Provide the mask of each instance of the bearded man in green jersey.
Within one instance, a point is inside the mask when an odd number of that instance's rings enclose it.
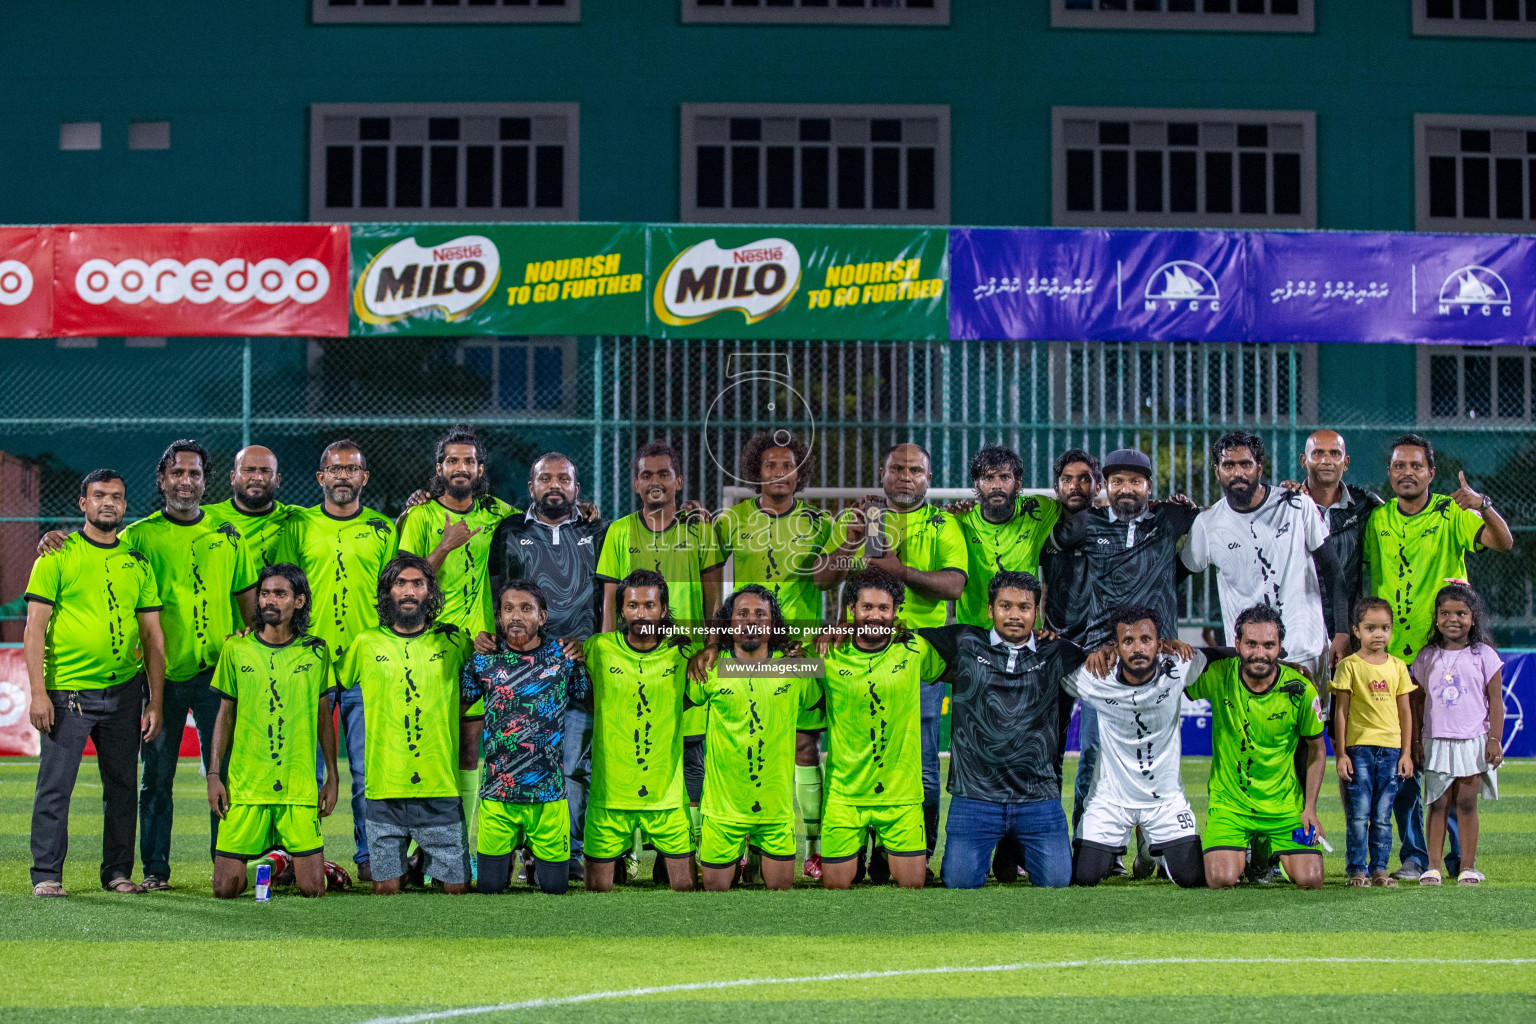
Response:
[[[998,571],[1024,572],[1038,577],[1040,556],[1060,515],[1061,506],[1055,499],[1021,495],[1023,464],[1017,453],[1001,445],[986,445],[977,451],[970,464],[970,475],[978,500],[956,516],[967,548],[967,572],[964,588],[956,604],[956,622],[984,628],[992,626],[988,601],[989,584]]]
[[[672,890],[683,891],[694,889],[693,846],[683,775],[683,719],[687,663],[692,645],[687,635],[675,631],[669,608],[669,583],[658,571],[633,570],[618,584],[617,630],[596,634],[582,644],[593,691],[594,717],[591,782],[584,839],[586,889],[606,893],[613,888],[616,862],[627,852],[637,829],[654,845]]]
[[[831,519],[825,512],[794,496],[810,481],[809,446],[786,430],[756,433],[743,447],[739,463],[741,479],[753,481],[760,494],[726,510],[713,520],[722,556],[733,558],[733,585],[760,584],[774,595],[792,636],[802,637],[816,631],[821,624],[823,599],[815,580],[815,565],[831,534]],[[795,763],[795,792],[805,824],[807,851],[805,870],[808,877],[820,878],[819,836],[823,786],[819,741],[826,719],[818,708],[803,711],[798,724]]]
[[[853,883],[868,832],[874,831],[876,848],[889,858],[891,876],[903,887],[920,889],[926,880],[927,856],[924,831],[921,729],[922,691],[943,675],[946,665],[931,643],[897,624],[906,594],[900,580],[873,566],[847,580],[853,635],[825,650],[821,686],[828,723],[827,794],[822,823],[823,885],[831,889],[846,889]]]
[[[252,444],[237,451],[230,475],[231,499],[202,507],[213,526],[230,523],[240,532],[253,565],[259,568],[274,564],[281,535],[289,516],[297,507],[276,501],[275,495],[282,482],[276,455],[267,447]]]
[[[310,591],[302,572],[292,564],[281,563],[261,569],[257,587],[259,627],[251,634],[231,638],[222,651],[212,686],[222,699],[212,743],[213,768],[207,777],[209,807],[221,821],[212,888],[217,898],[235,898],[247,888],[247,862],[279,845],[292,856],[295,882],[304,897],[322,896],[326,886],[320,819],[331,814],[337,799],[336,734],[332,716],[330,653],[324,641],[309,635]],[[316,787],[316,740],[323,757],[325,783]]]
[[[711,645],[690,663],[688,701],[709,708],[705,778],[701,805],[703,817],[699,858],[706,890],[728,891],[743,861],[743,852],[761,859],[762,876],[767,889],[788,890],[793,883],[795,852],[792,772],[795,726],[803,713],[821,702],[820,688],[814,679],[772,671],[768,662],[782,660],[793,636],[773,594],[761,584],[749,583],[732,592],[716,615]]]
[[[967,583],[968,557],[965,537],[955,517],[929,504],[925,498],[932,479],[931,458],[923,446],[906,442],[887,449],[878,470],[887,508],[880,516],[883,553],[867,551],[865,516],[842,512],[816,571],[817,584],[829,589],[867,565],[888,572],[907,589],[901,622],[906,629],[943,626],[947,618],[947,602],[960,598]],[[926,852],[931,856],[936,846],[939,816],[939,746],[944,687],[932,687],[922,693],[922,778]]]
[[[671,446],[655,441],[639,446],[632,460],[632,486],[641,503],[641,510],[614,521],[607,530],[596,568],[596,577],[603,587],[602,630],[615,629],[620,583],[630,572],[642,569],[659,573],[668,585],[669,613],[684,632],[701,631],[718,608],[725,557],[720,551],[716,533],[695,501],[678,508],[678,498],[684,483],[681,458]],[[706,716],[703,708],[690,708],[684,715],[684,770],[695,846],[700,822],[698,808],[704,773],[704,741]]]
[[[438,620],[458,626],[472,638],[495,629],[488,569],[489,550],[498,524],[519,510],[490,495],[486,451],[478,436],[468,427],[455,427],[437,442],[430,500],[407,510],[400,522],[399,550],[423,556],[435,567],[445,603]],[[466,709],[460,725],[458,780],[460,795],[473,829],[479,787],[478,766],[485,711],[482,698]]]
[[[443,883],[448,894],[468,892],[470,876],[466,820],[456,781],[460,670],[472,651],[469,635],[451,624],[435,622],[444,601],[431,564],[419,556],[403,553],[393,558],[377,581],[377,612],[380,624],[357,635],[347,650],[337,676],[342,690],[361,689],[367,722],[365,747],[367,802],[364,814],[375,893],[390,894],[402,892],[409,844],[415,841],[424,856],[423,873]]]
[[[293,510],[279,542],[277,560],[298,565],[308,579],[313,595],[311,632],[329,645],[333,666],[339,667],[356,636],[379,624],[376,595],[380,574],[396,552],[397,533],[391,520],[362,504],[361,495],[369,480],[366,457],[355,441],[341,439],[324,448],[316,476],[324,499],[319,506]],[[355,860],[359,880],[372,881],[367,834],[364,826],[366,782],[365,751],[366,720],[362,691],[355,687],[341,690],[338,703],[352,781],[351,808],[354,822]]]

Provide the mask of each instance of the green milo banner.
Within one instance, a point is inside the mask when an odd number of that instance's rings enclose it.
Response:
[[[646,229],[642,224],[351,224],[351,332],[353,336],[421,335],[644,334],[647,326],[645,293]]]
[[[649,288],[651,336],[686,338],[927,340],[948,338],[948,230],[927,228],[650,225]]]

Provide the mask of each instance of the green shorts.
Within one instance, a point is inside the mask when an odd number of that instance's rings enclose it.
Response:
[[[699,859],[701,865],[714,868],[733,867],[742,855],[743,847],[749,847],[768,859],[793,861],[796,853],[796,845],[793,820],[744,823],[724,820],[703,815]]]
[[[526,843],[538,860],[550,863],[564,863],[570,859],[570,820],[567,800],[532,803],[508,803],[482,797],[479,801],[479,824],[476,853],[490,856],[510,855],[515,848]]]
[[[685,857],[693,851],[687,808],[681,807],[649,811],[614,809],[588,806],[584,835],[584,857],[595,862],[615,862],[632,848],[634,832],[638,829],[660,854],[670,857]]]
[[[926,854],[926,838],[921,803],[894,805],[853,805],[828,800],[825,806],[821,827],[821,856],[824,863],[845,861],[856,857],[863,847],[868,830],[874,829],[877,844],[889,855],[903,856]]]
[[[800,710],[797,721],[797,731],[823,732],[827,727],[827,723],[824,706],[818,705],[814,707]]]
[[[1201,842],[1206,853],[1215,850],[1247,850],[1253,839],[1261,836],[1268,839],[1271,853],[1276,855],[1302,853],[1321,854],[1321,849],[1297,843],[1292,837],[1292,831],[1301,825],[1299,814],[1281,818],[1251,815],[1219,805],[1209,807]]]
[[[323,843],[317,807],[312,805],[250,804],[231,804],[218,828],[216,855],[243,860],[259,857],[275,847],[280,847],[296,858],[322,852]]]

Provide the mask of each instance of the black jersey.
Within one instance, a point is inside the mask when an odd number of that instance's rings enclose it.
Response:
[[[938,652],[947,666],[945,678],[953,685],[949,791],[953,796],[1002,803],[1060,800],[1062,757],[1073,701],[1060,684],[1085,661],[1081,648],[1060,639],[1017,648],[992,641],[991,630],[961,624],[917,630]]]
[[[1328,515],[1330,534],[1324,543],[1337,556],[1339,564],[1338,582],[1343,589],[1351,615],[1355,601],[1362,594],[1364,570],[1363,563],[1363,543],[1365,526],[1373,510],[1384,503],[1382,498],[1368,490],[1345,484],[1343,503],[1322,510]],[[1333,595],[1328,585],[1320,578],[1324,613],[1333,609]]]
[[[542,633],[552,638],[585,639],[595,633],[601,620],[601,589],[595,586],[596,563],[608,525],[608,520],[584,521],[571,517],[555,525],[546,524],[531,511],[513,514],[498,524],[489,553],[489,572],[496,583],[520,578],[532,580],[543,590],[549,604],[547,622]]]
[[[1178,544],[1188,533],[1200,509],[1163,502],[1133,521],[1111,517],[1108,508],[1096,507],[1084,510],[1057,525],[1050,544],[1059,553],[1083,552],[1080,592],[1070,595],[1071,607],[1081,615],[1080,621],[1062,623],[1061,634],[1089,651],[1114,640],[1113,615],[1123,605],[1140,604],[1151,607],[1159,615],[1160,631],[1173,636],[1177,621]]]

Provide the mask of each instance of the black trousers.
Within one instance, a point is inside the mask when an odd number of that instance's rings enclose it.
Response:
[[[31,824],[32,882],[61,881],[68,848],[68,818],[71,799],[87,739],[94,741],[103,789],[103,847],[100,879],[103,887],[115,878],[132,876],[137,805],[137,778],[141,713],[146,685],[142,676],[103,690],[48,691],[54,710],[54,727],[41,737],[41,755]]]

